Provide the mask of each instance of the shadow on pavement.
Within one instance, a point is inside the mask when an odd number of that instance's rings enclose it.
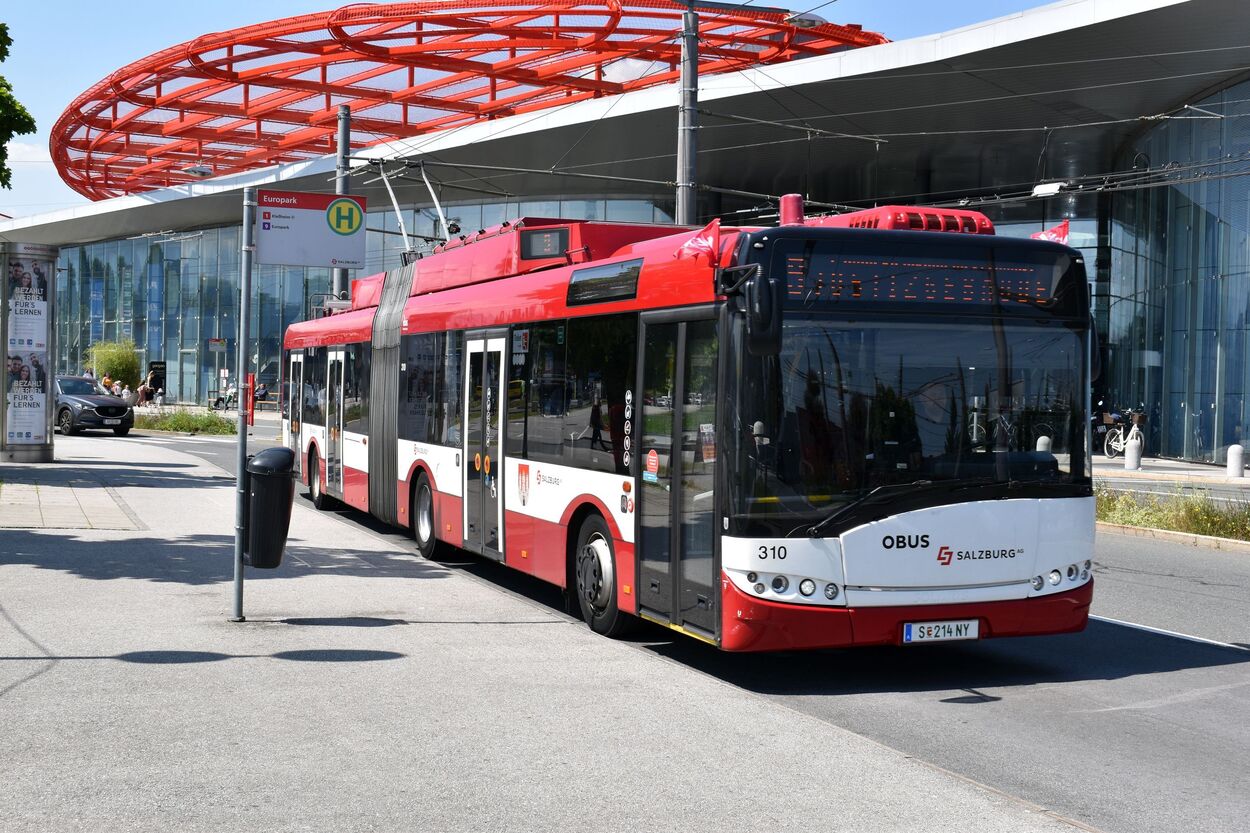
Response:
[[[697,642],[671,639],[646,646],[648,650],[748,690],[767,695],[849,695],[884,692],[965,691],[969,694],[941,701],[955,705],[972,705],[993,702],[999,699],[980,690],[1054,683],[1117,679],[1135,676],[1250,663],[1250,652],[1195,642],[1092,619],[1084,633],[1057,636],[1014,638],[918,647],[882,647],[771,654],[726,654]]]
[[[19,529],[4,530],[0,565],[26,565],[68,573],[93,580],[133,579],[201,585],[232,581],[234,542],[232,535],[198,534],[171,539],[132,537],[112,541],[88,540],[60,531],[50,533]],[[413,555],[349,549],[330,549],[288,544],[282,566],[275,570],[247,569],[247,581],[300,578],[318,575],[354,576],[376,578],[441,579],[450,576],[449,570]]]
[[[232,654],[204,651],[176,650],[157,650],[132,652],[114,655],[83,655],[67,656],[47,655],[25,656],[0,656],[0,662],[19,662],[26,661],[51,662],[94,660],[113,660],[135,664],[166,665],[197,664],[236,659],[274,659],[305,662],[359,662],[392,660],[403,658],[406,654],[393,651],[353,649],[306,649],[275,652],[271,654]]]

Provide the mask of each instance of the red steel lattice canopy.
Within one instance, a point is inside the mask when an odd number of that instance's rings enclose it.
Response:
[[[154,54],[118,70],[76,98],[53,126],[50,143],[53,158],[65,183],[91,199],[100,199],[334,153],[338,105],[351,107],[353,148],[671,82],[679,77],[681,15],[687,6],[667,0],[455,0],[446,2],[357,5],[209,34]],[[792,26],[785,12],[714,4],[700,11],[700,73],[716,73],[885,42],[884,36],[846,25]]]

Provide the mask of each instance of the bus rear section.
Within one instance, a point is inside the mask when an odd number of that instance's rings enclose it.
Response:
[[[639,617],[735,652],[882,644],[904,645],[1081,630],[1087,621],[1094,521],[1086,418],[1090,327],[1083,263],[1076,252],[1050,243],[999,239],[981,214],[950,212],[917,224],[901,213],[889,226],[947,231],[883,231],[852,216],[765,229],[680,230],[567,221],[518,221],[354,288],[353,309],[290,328],[288,442],[300,449],[306,484],[410,530],[426,555],[440,543],[468,550],[561,586],[595,631],[614,636]],[[348,454],[349,434],[368,452]]]

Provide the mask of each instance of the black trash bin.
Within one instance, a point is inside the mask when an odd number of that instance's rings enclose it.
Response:
[[[248,508],[246,520],[244,563],[255,568],[272,569],[280,566],[289,530],[294,491],[294,452],[284,446],[264,450],[249,458],[246,468],[248,475]]]

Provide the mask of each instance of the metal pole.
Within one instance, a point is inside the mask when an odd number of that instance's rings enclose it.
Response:
[[[698,69],[698,17],[692,1],[683,16],[683,28],[681,44],[680,98],[676,182],[676,223],[683,225],[694,225],[696,221],[696,181]]]
[[[249,369],[250,303],[254,250],[254,227],[257,198],[256,188],[248,187],[244,189],[239,314],[236,357],[237,388],[241,397],[244,393],[241,383]],[[232,621],[239,622],[245,621],[243,610],[243,558],[247,493],[247,411],[239,402],[238,407],[238,436],[236,458],[236,513],[234,559],[234,600]]]
[[[348,193],[350,170],[348,158],[350,153],[350,133],[351,113],[349,105],[340,105],[338,109],[337,130],[337,149],[335,191],[336,195],[344,195]],[[343,298],[347,283],[347,269],[335,267],[332,271],[332,292],[336,299]]]

